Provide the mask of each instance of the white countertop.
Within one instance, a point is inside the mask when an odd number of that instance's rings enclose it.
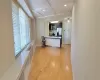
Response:
[[[50,38],[61,39],[61,37],[51,36],[47,36],[44,38]]]

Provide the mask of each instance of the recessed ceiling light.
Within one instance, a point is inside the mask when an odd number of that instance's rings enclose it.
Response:
[[[64,6],[67,7],[66,3]]]
[[[70,23],[70,20],[66,21],[69,23]]]
[[[42,10],[44,12],[47,10]]]

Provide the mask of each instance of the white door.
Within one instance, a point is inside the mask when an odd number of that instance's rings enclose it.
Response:
[[[71,29],[72,25],[71,21],[69,22],[65,21],[63,25],[63,44],[71,44]]]

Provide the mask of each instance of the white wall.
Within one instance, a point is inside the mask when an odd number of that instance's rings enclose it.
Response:
[[[71,57],[73,73],[73,80],[100,80],[100,1],[98,0],[76,0],[76,2],[74,6],[73,13],[73,19],[72,36],[72,46]]]
[[[11,0],[0,0],[0,78],[8,68],[14,61],[14,46],[13,43],[14,45],[13,36],[12,19],[12,11],[11,4]]]
[[[31,40],[35,42],[36,44],[36,19],[34,18],[35,19],[31,19],[31,29],[30,27],[31,32],[30,37],[31,35]]]
[[[44,19],[37,19],[36,22],[36,26],[37,34],[36,32],[37,37],[36,41],[37,40],[36,42],[38,46],[39,45],[40,47],[41,43],[41,36],[44,36],[45,32],[45,23]]]

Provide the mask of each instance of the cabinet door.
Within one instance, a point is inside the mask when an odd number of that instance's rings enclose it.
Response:
[[[60,39],[48,39],[50,38],[46,39],[46,45],[54,47],[60,47]]]

